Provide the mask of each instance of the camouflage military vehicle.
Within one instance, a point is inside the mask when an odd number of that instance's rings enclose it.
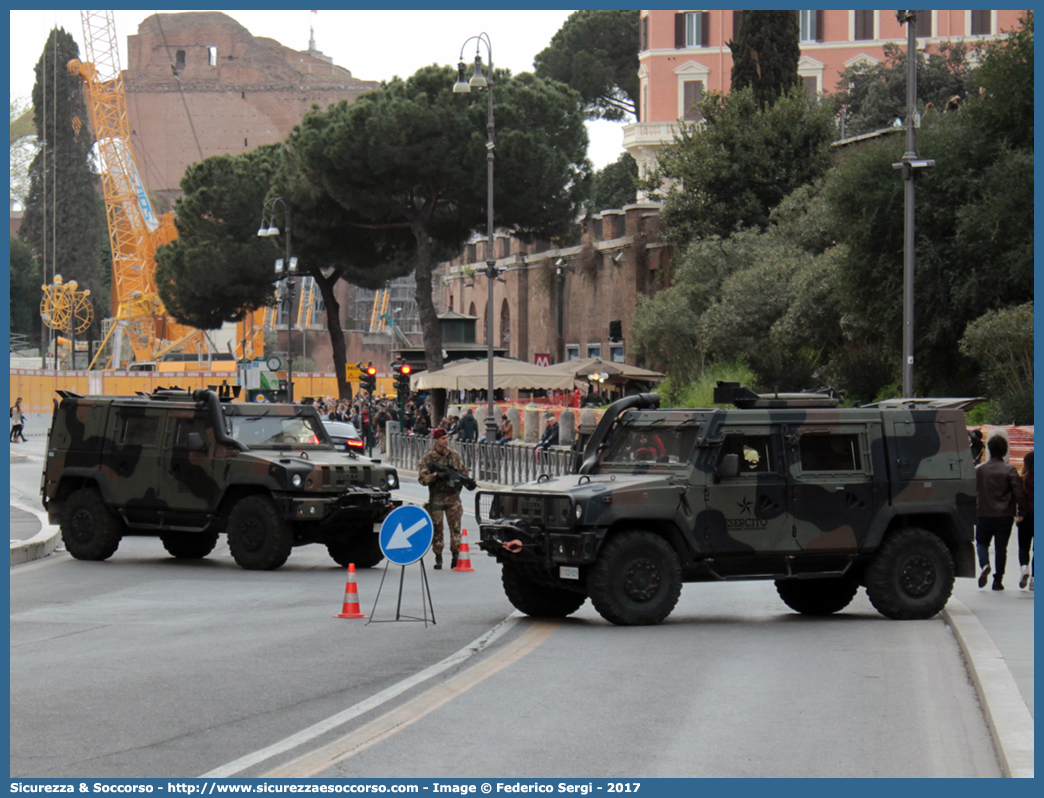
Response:
[[[176,558],[197,559],[209,554],[224,531],[233,557],[242,568],[258,570],[278,569],[287,559],[293,546],[323,542],[336,563],[370,568],[382,559],[376,526],[398,503],[388,493],[399,486],[395,469],[355,454],[336,450],[313,407],[301,405],[251,404],[220,400],[232,398],[207,390],[160,389],[150,394],[127,397],[83,396],[60,390],[49,435],[41,492],[51,522],[60,525],[65,548],[77,559],[104,560],[113,555],[125,535],[158,536],[168,552]]]
[[[820,393],[761,397],[734,384],[719,384],[714,401],[736,405],[727,409],[660,409],[657,394],[628,397],[610,406],[587,443],[578,473],[475,495],[481,548],[502,563],[504,590],[515,607],[531,616],[560,617],[574,613],[589,596],[598,612],[613,624],[656,624],[672,613],[684,582],[772,579],[783,602],[800,613],[823,616],[846,608],[862,584],[876,610],[892,619],[924,619],[939,613],[950,596],[955,576],[973,576],[976,484],[963,410],[980,400],[896,400],[852,409],[839,409],[837,399]]]

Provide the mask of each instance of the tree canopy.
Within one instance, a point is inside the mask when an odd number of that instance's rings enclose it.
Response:
[[[406,80],[397,79],[349,104],[344,102],[309,113],[287,141],[288,152],[303,179],[318,187],[355,216],[351,227],[397,234],[407,231],[412,238],[417,298],[428,369],[442,366],[441,332],[432,298],[433,251],[460,248],[472,230],[486,227],[486,134],[487,98],[484,92],[462,96],[451,93],[456,75],[450,67],[425,67]],[[494,91],[496,127],[494,188],[495,226],[510,228],[520,237],[553,237],[568,232],[588,184],[590,165],[585,156],[587,139],[581,103],[577,94],[565,86],[524,73],[516,77],[497,70]]]
[[[591,118],[622,120],[633,116],[637,121],[639,112],[638,45],[639,10],[580,10],[572,13],[552,39],[550,45],[535,56],[534,71],[537,76],[566,84],[579,93]]]
[[[69,74],[65,65],[80,54],[75,41],[63,28],[52,29],[36,68],[36,80],[33,90],[34,123],[38,140],[45,145],[37,151],[30,166],[30,184],[19,234],[47,271],[45,279],[50,280],[57,271],[67,281],[76,280],[81,288],[90,290],[95,309],[95,322],[109,315],[111,264],[102,259],[108,247],[104,206],[98,190],[98,178],[91,167],[93,142],[80,80]]]
[[[254,310],[272,302],[273,289],[273,247],[271,242],[257,236],[258,221],[278,163],[278,145],[269,145],[245,154],[212,156],[189,166],[181,181],[183,196],[177,200],[175,220],[179,238],[158,249],[156,274],[157,290],[169,313],[177,322],[206,330],[218,329],[227,321],[238,321]]]
[[[855,136],[887,127],[895,117],[905,118],[907,111],[907,56],[905,47],[892,43],[884,43],[885,61],[873,64],[861,63],[845,69],[841,74],[835,96],[835,107],[846,106],[846,136]],[[954,95],[963,103],[972,91],[971,69],[968,62],[969,48],[962,42],[952,43],[947,41],[939,44],[936,50],[917,53],[917,107],[921,113],[943,112]]]
[[[22,241],[12,236],[10,243],[9,277],[10,285],[10,332],[27,335],[31,340],[40,341],[40,322],[41,286],[44,280],[38,261],[34,259],[28,246]]]
[[[795,88],[773,105],[762,106],[750,87],[726,95],[711,93],[701,103],[705,126],[683,125],[674,142],[660,150],[658,170],[645,185],[656,190],[664,179],[673,181],[665,194],[662,216],[668,237],[677,243],[715,235],[724,237],[739,229],[749,227],[766,228],[770,212],[790,191],[821,176],[831,164],[829,145],[834,133],[833,115],[826,105],[809,102],[802,87]]]
[[[621,208],[636,201],[637,193],[638,167],[633,157],[629,153],[623,152],[616,161],[606,165],[603,169],[597,171],[592,177],[590,196],[586,204],[589,211],[594,213],[611,208]]]
[[[796,12],[789,10],[745,10],[740,12],[740,23],[734,39],[727,42],[733,56],[731,76],[732,92],[750,87],[759,105],[774,104],[801,83],[798,73],[798,63],[801,56],[799,39],[800,33]]]

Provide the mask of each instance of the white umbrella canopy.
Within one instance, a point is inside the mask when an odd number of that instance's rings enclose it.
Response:
[[[505,358],[494,357],[494,388],[525,390],[570,390],[574,388],[572,375],[545,367]],[[411,387],[420,390],[439,388],[450,390],[482,390],[488,388],[488,360],[476,360],[465,362],[457,361],[447,368],[433,372],[422,372],[411,380]]]
[[[596,373],[604,373],[609,375],[609,382],[625,382],[629,380],[656,382],[665,379],[665,374],[622,363],[605,361],[600,358],[587,358],[565,361],[548,367],[548,369],[570,374],[575,379],[580,379]]]

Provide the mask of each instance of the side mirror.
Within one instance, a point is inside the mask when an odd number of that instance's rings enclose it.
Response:
[[[196,452],[208,452],[209,450],[208,444],[205,442],[200,434],[196,432],[190,432],[188,436],[188,450]]]
[[[733,453],[731,454],[725,454],[722,458],[718,468],[718,475],[720,478],[729,479],[738,477],[739,473],[739,458],[738,454]]]

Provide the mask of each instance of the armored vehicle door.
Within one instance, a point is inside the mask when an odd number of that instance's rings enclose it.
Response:
[[[138,512],[146,513],[150,522],[156,509],[165,506],[162,485],[165,477],[162,465],[164,459],[160,444],[167,408],[141,403],[114,406],[111,416],[111,426],[107,449],[103,455],[103,468],[111,469],[112,502],[126,512],[128,520],[133,524]]]
[[[783,535],[790,532],[787,516],[786,481],[779,433],[768,426],[728,425],[723,428],[724,436],[717,462],[721,463],[725,455],[736,454],[739,459],[739,474],[734,477],[722,477],[706,490],[707,522],[704,532],[710,551],[717,553],[764,553],[776,550]]]
[[[213,508],[219,498],[214,470],[220,465],[212,453],[216,448],[213,442],[213,435],[208,435],[207,413],[204,409],[180,408],[170,410],[164,441],[167,458],[165,464],[165,494],[169,508],[180,511],[205,511]]]
[[[787,548],[804,551],[850,551],[859,549],[865,540],[874,512],[874,491],[881,488],[875,484],[871,458],[869,428],[866,423],[788,426],[786,438],[789,467],[792,526]]]

